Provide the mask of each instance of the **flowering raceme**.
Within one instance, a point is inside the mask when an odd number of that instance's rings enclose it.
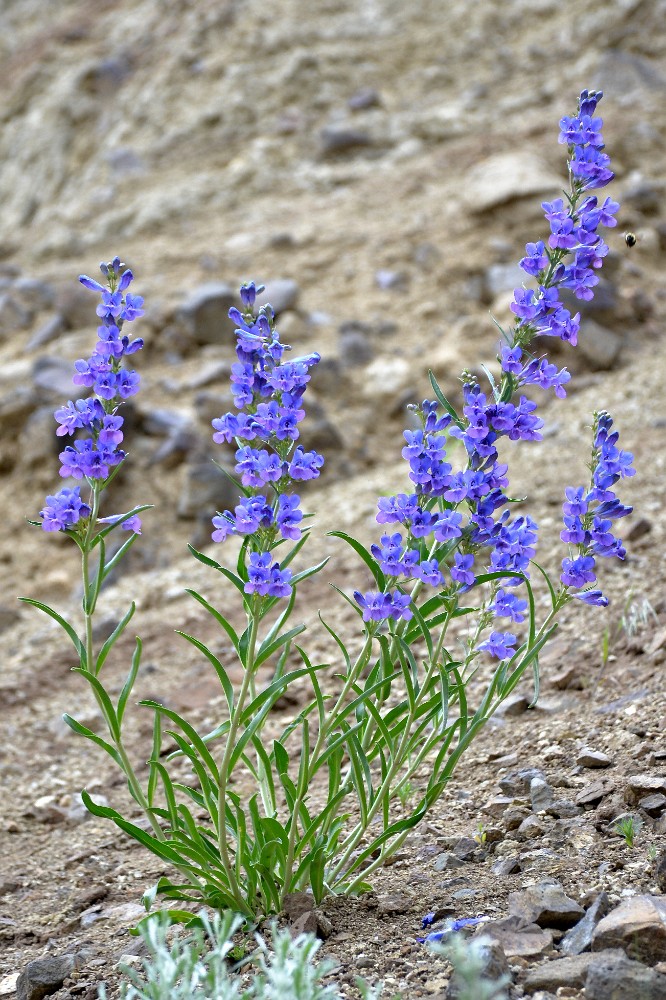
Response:
[[[309,370],[321,360],[318,353],[283,362],[283,354],[291,348],[280,342],[272,308],[268,304],[254,313],[256,295],[264,289],[251,282],[240,289],[244,312],[232,307],[228,315],[237,323],[237,361],[232,367],[232,390],[238,413],[229,412],[212,421],[215,443],[237,443],[235,471],[246,493],[233,512],[226,510],[213,518],[213,541],[222,542],[231,535],[241,535],[249,539],[253,548],[246,592],[275,597],[289,596],[291,572],[271,563],[269,553],[281,539],[298,540],[302,534],[300,526],[303,519],[299,494],[289,492],[293,482],[317,478],[324,459],[314,451],[306,452],[300,444],[293,447],[299,436],[298,425],[305,415],[302,400],[310,376]],[[262,442],[266,447],[258,448],[249,442]]]
[[[124,267],[119,257],[100,265],[100,271],[107,278],[108,288],[84,274],[79,279],[84,286],[102,295],[96,312],[103,322],[97,329],[98,341],[91,358],[75,362],[74,384],[92,389],[92,396],[71,401],[54,412],[58,426],[56,435],[71,437],[82,430],[87,436],[75,440],[60,453],[60,477],[85,480],[97,498],[125,458],[125,452],[119,447],[123,440],[123,419],[118,410],[123,401],[138,391],[140,380],[138,373],[123,367],[123,359],[141,349],[144,342],[140,339],[131,340],[124,332],[124,325],[143,315],[143,299],[126,292],[133,279],[132,271]],[[90,516],[92,507],[82,501],[78,486],[75,490],[65,489],[47,499],[46,505],[40,514],[44,531],[70,530]],[[122,527],[140,533],[141,520],[135,515],[122,523]]]

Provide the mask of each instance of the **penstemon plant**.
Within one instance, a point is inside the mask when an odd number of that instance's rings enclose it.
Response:
[[[326,564],[296,569],[311,528],[300,506],[297,483],[318,478],[324,458],[298,444],[305,392],[317,353],[287,361],[270,305],[257,309],[254,283],[241,287],[241,307],[229,312],[237,327],[237,358],[231,377],[236,410],[213,421],[215,442],[234,443],[239,504],[213,517],[214,543],[236,535],[243,541],[233,569],[193,547],[192,555],[237,596],[246,620],[242,632],[198,591],[187,591],[223,632],[243,668],[241,685],[235,690],[227,666],[200,638],[179,633],[207,659],[220,681],[227,711],[214,730],[202,736],[185,718],[154,700],[140,703],[154,713],[154,738],[145,783],[131,762],[122,738],[125,712],[140,665],[140,639],[121,695],[113,701],[101,677],[106,658],[134,615],[134,604],[98,650],[93,640],[93,622],[102,583],[136,540],[144,504],[120,515],[99,517],[106,494],[123,461],[120,406],[138,387],[138,376],[123,365],[141,343],[124,335],[125,324],[140,316],[142,300],[127,293],[133,274],[117,259],[101,266],[108,288],[83,275],[81,282],[101,295],[99,340],[90,360],[76,362],[75,383],[91,388],[91,395],[56,412],[60,435],[85,434],[61,453],[61,475],[86,481],[88,493],[69,487],[46,499],[41,527],[71,536],[82,553],[83,623],[77,627],[44,603],[30,601],[63,627],[76,647],[77,670],[91,687],[108,729],[103,736],[65,715],[69,727],[107,752],[125,773],[131,796],[146,817],[142,826],[82,795],[91,813],[108,818],[165,862],[172,871],[144,896],[148,908],[157,897],[230,909],[252,918],[281,910],[286,894],[309,888],[318,902],[329,893],[359,893],[439,799],[462,754],[530,668],[538,698],[539,653],[555,631],[557,615],[573,598],[595,606],[609,603],[595,585],[597,556],[625,557],[612,521],[631,512],[612,491],[619,479],[634,474],[631,455],[619,449],[609,414],[595,413],[589,484],[565,488],[563,540],[569,546],[556,584],[534,560],[538,526],[528,515],[511,515],[506,464],[499,457],[500,440],[540,440],[543,422],[521,389],[532,385],[564,397],[570,374],[529,350],[536,337],[552,336],[575,345],[581,319],[561,305],[560,289],[571,289],[578,299],[591,299],[607,248],[597,229],[614,225],[618,204],[590,193],[613,179],[595,111],[602,94],[583,91],[576,114],[560,121],[560,141],[568,147],[569,189],[565,196],[543,206],[551,232],[546,242],[528,243],[521,266],[537,287],[516,289],[511,307],[516,323],[503,334],[498,375],[487,371],[487,390],[467,371],[462,376],[463,407],[459,414],[430,374],[435,398],[413,407],[421,427],[404,433],[411,492],[379,498],[377,520],[386,533],[369,549],[343,531],[331,532],[353,548],[374,581],[374,590],[339,594],[354,608],[364,628],[361,648],[354,654],[332,626],[321,619],[339,654],[335,690],[323,685],[324,663],[313,663],[297,640],[306,626],[290,624],[299,586]],[[310,683],[311,699],[274,739],[265,735],[272,708],[289,687],[304,677]],[[188,758],[194,777],[188,784],[174,779],[168,763],[175,757]],[[544,582],[548,610],[539,624],[531,568]],[[462,443],[460,468],[446,460],[449,439]],[[109,556],[105,540],[124,529],[131,535]],[[453,635],[457,618],[470,622],[462,649]],[[485,691],[472,706],[471,679],[486,677]],[[257,671],[264,663],[274,666],[271,682],[260,686]],[[163,760],[163,730],[178,749]],[[256,789],[245,797],[233,789],[238,778]],[[513,631],[496,626],[498,618],[513,623]]]

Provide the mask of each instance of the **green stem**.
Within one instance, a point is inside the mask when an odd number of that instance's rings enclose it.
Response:
[[[253,910],[240,889],[230,857],[227,841],[226,810],[226,796],[229,777],[229,765],[234,748],[246,699],[254,681],[253,674],[259,623],[259,616],[254,610],[250,615],[250,630],[243,679],[237,701],[234,705],[224,753],[220,767],[220,782],[218,792],[218,843],[220,855],[227,874],[231,891],[242,912],[252,914]]]

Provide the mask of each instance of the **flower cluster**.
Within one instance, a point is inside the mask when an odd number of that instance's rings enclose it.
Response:
[[[618,205],[607,197],[601,205],[589,191],[607,184],[612,178],[601,137],[601,119],[592,117],[601,93],[581,93],[577,116],[561,120],[560,141],[568,143],[571,195],[543,205],[551,231],[547,242],[528,243],[521,265],[526,274],[536,279],[537,289],[517,288],[511,308],[517,320],[498,358],[503,376],[499,386],[491,379],[491,393],[483,392],[476,378],[463,372],[463,410],[459,418],[450,406],[444,415],[437,414],[437,403],[428,401],[416,408],[422,427],[406,433],[402,456],[407,460],[414,493],[379,499],[377,521],[383,525],[399,524],[403,530],[384,535],[370,550],[387,579],[385,593],[354,595],[367,622],[411,617],[407,596],[391,589],[412,580],[416,587],[426,583],[453,597],[475,586],[474,555],[486,549],[490,571],[505,574],[491,589],[487,619],[506,617],[517,623],[523,621],[528,603],[509,591],[528,577],[537,539],[537,526],[531,518],[496,512],[509,502],[507,466],[499,461],[498,439],[540,441],[543,422],[535,413],[536,403],[521,395],[516,403],[512,398],[520,386],[535,385],[563,397],[571,374],[544,359],[526,356],[525,348],[536,335],[551,335],[576,344],[580,318],[565,308],[560,299],[560,289],[568,287],[579,300],[592,298],[598,279],[596,273],[609,249],[597,233],[598,226],[613,226]],[[615,507],[609,513],[601,506],[584,530],[572,521],[566,540],[579,545],[579,560],[566,565],[567,580],[592,580],[593,554],[622,555],[621,546],[607,533],[611,517],[621,515]],[[513,654],[516,638],[511,632],[494,632],[476,647],[502,659]],[[447,460],[446,434],[464,444],[467,465],[456,471]],[[597,452],[610,456],[609,446],[598,444]],[[595,474],[600,484],[606,485],[604,470]]]
[[[124,325],[143,315],[143,299],[127,292],[134,275],[116,257],[109,263],[101,263],[100,270],[107,280],[107,287],[84,274],[79,279],[84,286],[100,294],[101,300],[96,310],[101,322],[97,330],[98,340],[91,357],[75,363],[74,384],[92,390],[92,395],[69,402],[54,412],[58,426],[56,435],[72,437],[80,431],[85,435],[77,438],[60,453],[60,475],[65,478],[85,479],[93,489],[101,490],[125,457],[125,453],[120,447],[123,440],[123,418],[117,413],[121,403],[138,391],[140,378],[136,372],[123,367],[123,359],[144,347],[141,339],[131,340],[124,332]],[[65,489],[48,499],[41,514],[44,531],[67,530],[91,514],[90,506],[81,502],[80,489]],[[140,530],[140,520],[135,517],[122,523],[123,528],[136,531]]]
[[[564,528],[560,537],[578,554],[563,558],[561,580],[565,587],[581,588],[596,581],[596,556],[624,558],[626,554],[623,544],[612,532],[613,521],[630,514],[633,507],[623,505],[611,488],[622,478],[634,476],[635,472],[632,466],[633,455],[617,447],[618,431],[611,431],[613,421],[609,414],[603,411],[595,414],[591,482],[588,491],[584,487],[566,488],[563,509]],[[609,602],[599,590],[588,589],[574,596],[590,604],[605,606]]]
[[[600,204],[597,197],[586,192],[606,186],[613,178],[601,134],[602,119],[593,116],[603,93],[582,91],[577,115],[561,119],[559,141],[568,146],[571,192],[567,197],[542,204],[551,232],[547,242],[527,243],[525,257],[519,262],[523,270],[537,281],[537,289],[516,288],[511,308],[517,319],[512,343],[503,347],[501,361],[503,371],[510,374],[517,386],[532,384],[545,388],[553,388],[558,396],[566,395],[563,386],[571,377],[565,368],[561,372],[543,359],[528,359],[523,364],[523,349],[536,335],[557,337],[576,346],[580,324],[580,313],[573,314],[560,302],[559,289],[570,289],[579,300],[591,300],[599,280],[597,273],[609,249],[598,233],[599,226],[611,227],[616,225],[615,214],[620,206],[608,197]]]
[[[310,378],[309,369],[319,362],[320,356],[315,353],[288,361],[282,359],[289,347],[280,342],[271,305],[262,306],[255,315],[256,296],[264,289],[251,283],[241,287],[240,294],[244,312],[232,307],[228,315],[237,324],[237,362],[232,366],[231,381],[237,412],[229,412],[212,421],[215,443],[236,443],[235,470],[245,494],[233,512],[226,510],[213,518],[213,541],[221,542],[231,535],[255,536],[253,542],[260,551],[253,552],[246,592],[285,597],[290,591],[290,573],[271,563],[269,552],[278,538],[297,541],[302,535],[300,524],[303,518],[298,494],[289,492],[292,483],[317,478],[324,460],[321,455],[295,444],[299,437],[298,424],[304,419],[303,396]],[[265,447],[254,447],[260,441]]]

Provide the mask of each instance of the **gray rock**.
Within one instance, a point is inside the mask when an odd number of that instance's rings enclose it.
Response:
[[[551,949],[553,942],[553,936],[551,931],[540,927],[536,924],[526,922],[518,916],[513,915],[483,925],[483,932],[501,945],[506,957],[518,957],[537,956],[543,954]]]
[[[510,894],[508,898],[509,912],[518,916],[530,923],[535,923],[542,927],[569,928],[585,915],[585,911],[577,902],[566,895],[559,884],[549,883],[540,883]]]
[[[66,325],[63,317],[59,314],[55,314],[41,326],[37,330],[28,341],[27,348],[30,351],[35,350],[55,340],[64,332]]]
[[[471,838],[467,837],[462,837],[454,844],[453,851],[454,855],[464,861],[472,860],[475,854],[479,849],[479,843]]]
[[[385,916],[389,916],[405,914],[410,912],[414,902],[411,896],[401,893],[392,893],[378,896],[378,901],[377,914]]]
[[[323,129],[320,133],[320,154],[323,158],[341,156],[372,145],[372,141],[368,132],[359,129],[331,126]]]
[[[639,1000],[666,1000],[666,976],[654,970],[621,955],[601,962],[595,961],[589,966],[585,983],[585,992],[586,1000]]]
[[[52,462],[63,449],[65,442],[62,438],[55,435],[56,423],[54,419],[54,413],[53,406],[41,406],[29,415],[20,433],[19,448],[22,463],[27,467],[34,467],[47,462]]]
[[[78,966],[77,956],[73,954],[68,954],[61,956],[49,956],[29,962],[17,981],[16,988],[17,1000],[40,1000],[54,993],[62,987],[64,980],[70,976]]]
[[[270,304],[277,317],[282,313],[296,308],[300,292],[298,284],[293,279],[273,279],[265,282],[265,290],[257,296],[255,306],[256,311],[263,305]]]
[[[26,309],[31,312],[37,312],[51,307],[55,298],[55,290],[52,285],[40,280],[24,277],[17,280],[13,286],[14,294]]]
[[[615,785],[610,779],[605,778],[601,778],[593,781],[581,789],[576,796],[575,803],[581,806],[598,804],[604,797],[614,791]]]
[[[234,509],[240,498],[238,487],[211,462],[197,462],[188,467],[177,510],[178,517],[182,519],[200,519],[209,521],[217,510]]]
[[[579,350],[593,370],[607,370],[613,367],[619,356],[623,343],[623,339],[620,335],[590,319],[584,319],[581,324],[578,342]]]
[[[666,960],[666,898],[659,896],[640,895],[623,900],[618,906],[600,921],[595,930],[592,941],[592,950],[596,951],[616,947],[622,948],[628,957],[651,965]]]
[[[662,850],[655,860],[654,875],[656,883],[662,893],[666,893],[666,850]]]
[[[611,765],[611,759],[605,754],[599,751],[594,750],[590,748],[584,748],[577,754],[576,763],[581,767],[594,769],[597,768],[605,768]]]
[[[606,893],[602,892],[589,907],[583,919],[579,922],[565,934],[560,943],[560,949],[566,955],[576,955],[590,949],[594,930],[599,921],[609,912],[609,901]]]
[[[348,368],[354,368],[360,365],[364,365],[371,361],[374,355],[374,349],[366,333],[352,329],[341,333],[339,344],[339,354],[341,363]]]
[[[602,960],[606,962],[621,957],[621,952],[615,951],[606,951],[602,955],[596,956],[589,953],[548,961],[528,971],[523,981],[526,990],[530,992],[541,989],[550,990],[555,992],[564,987],[582,988],[585,984],[590,966]],[[622,999],[629,1000],[629,996]]]
[[[95,313],[97,301],[95,294],[81,285],[70,282],[57,291],[55,304],[56,312],[61,316],[66,327],[72,330],[78,330],[87,327],[94,328],[99,322]]]
[[[36,358],[32,368],[32,384],[48,398],[55,398],[65,400],[74,398],[78,395],[79,387],[73,384],[74,367],[71,363],[61,358],[48,356]]]
[[[439,871],[456,869],[464,867],[465,862],[454,854],[447,852],[445,852],[438,857],[435,862],[434,865],[435,870]]]
[[[657,818],[663,813],[666,808],[666,796],[660,793],[653,793],[639,800],[638,806],[646,812],[650,817]]]
[[[24,307],[23,305],[8,293],[5,293],[0,296],[0,338],[4,338],[10,335],[19,329],[23,329],[29,326],[32,320],[33,316],[32,312]]]
[[[463,191],[463,199],[470,211],[479,213],[527,196],[538,194],[556,193],[561,187],[561,179],[535,155],[524,151],[496,154],[482,161],[468,173]]]
[[[659,775],[634,775],[626,778],[625,800],[628,804],[633,805],[637,803],[640,798],[653,794],[666,794],[666,777]]]
[[[536,816],[530,815],[522,821],[517,830],[517,835],[519,839],[534,839],[542,836],[545,832],[545,827]]]
[[[529,280],[529,276],[516,263],[497,263],[488,267],[484,273],[482,286],[483,300],[487,303],[493,302],[498,296],[518,288],[525,282]]]
[[[499,877],[506,877],[510,875],[519,873],[521,869],[520,857],[514,856],[507,857],[498,859],[492,866],[491,870],[493,874]]]
[[[354,111],[363,110],[381,105],[381,99],[379,94],[373,87],[365,86],[360,88],[349,98],[347,103],[349,108]]]
[[[498,710],[497,714],[506,717],[516,717],[525,713],[528,709],[530,705],[530,699],[523,694],[516,693],[509,696],[503,701]]]
[[[545,781],[545,775],[540,769],[534,768],[522,768],[522,769],[511,772],[500,779],[499,784],[500,789],[504,795],[515,797],[522,797],[528,794],[533,778],[539,778]]]
[[[530,783],[530,798],[532,809],[536,812],[546,811],[553,802],[553,791],[549,784],[541,776],[535,776]]]
[[[608,89],[612,92],[626,97],[630,94],[641,93],[652,94],[656,91],[664,91],[666,87],[666,77],[653,62],[646,58],[618,48],[614,48],[602,53],[596,75],[596,85]]]
[[[558,819],[569,819],[581,814],[583,812],[583,808],[577,805],[571,800],[564,799],[554,801],[550,807],[546,809],[547,814],[553,816]]]
[[[233,333],[234,325],[228,317],[230,307],[239,305],[236,291],[230,285],[220,282],[209,282],[196,287],[178,311],[178,319],[191,339],[199,345],[224,343]]]

